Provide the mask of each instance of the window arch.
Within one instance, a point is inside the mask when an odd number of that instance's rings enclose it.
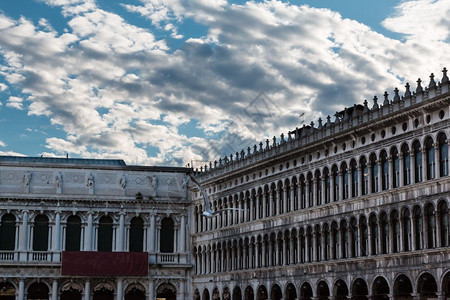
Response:
[[[445,247],[449,246],[449,227],[448,208],[447,204],[445,201],[441,201],[438,206],[439,220],[440,237],[441,247]]]
[[[422,153],[420,145],[421,144],[417,141],[416,140],[413,144],[414,162],[415,166],[414,171],[415,179],[415,183],[422,182],[423,178],[422,173]]]
[[[389,226],[387,216],[385,212],[381,212],[379,219],[380,225],[380,238],[381,242],[380,253],[384,254],[388,253],[389,237]]]
[[[343,177],[343,184],[342,199],[348,199],[349,197],[349,173],[348,168],[346,163],[344,161],[341,166],[341,173]]]
[[[362,183],[361,188],[362,188],[361,193],[361,195],[365,195],[368,193],[369,181],[368,182],[369,175],[368,177],[369,173],[367,162],[367,160],[365,156],[362,156],[360,160],[360,171],[361,169],[360,179]]]
[[[41,214],[36,216],[34,221],[33,234],[33,251],[48,251],[49,237],[49,221],[47,216]]]
[[[317,201],[315,204],[316,205],[320,205],[323,203],[322,196],[323,198],[322,185],[322,178],[319,170],[316,170],[314,179],[315,181],[315,193]]]
[[[415,235],[414,236],[414,241],[415,249],[418,250],[422,249],[423,242],[423,220],[420,207],[419,206],[415,206],[413,210],[413,223]]]
[[[132,252],[141,252],[143,251],[144,229],[144,223],[141,217],[133,217],[130,222],[130,228],[129,247],[129,251]]]
[[[332,200],[333,202],[339,200],[339,174],[338,169],[336,165],[333,165],[331,175],[332,181],[333,199]]]
[[[13,250],[15,249],[16,227],[16,219],[14,215],[9,213],[2,216],[1,220],[0,231],[0,250]]]
[[[358,167],[355,159],[350,162],[350,172],[351,188],[351,197],[357,197],[358,195],[358,182],[359,178],[358,173]]]
[[[103,252],[107,252],[112,251],[113,231],[113,221],[111,217],[107,216],[102,216],[99,221],[98,232],[98,237],[97,239],[98,243],[97,247],[98,251]]]
[[[331,195],[330,197],[331,185],[331,181],[328,168],[325,168],[323,171],[323,176],[325,191],[324,189],[323,194],[324,202],[326,203],[330,203]]]
[[[361,234],[360,241],[360,252],[361,250],[360,256],[367,256],[368,254],[368,242],[369,234],[367,222],[365,216],[361,216],[359,221],[360,225],[360,230]]]
[[[390,215],[390,218],[392,233],[393,240],[389,242],[393,243],[392,244],[391,248],[392,252],[396,253],[399,252],[400,238],[400,228],[399,215],[397,210],[393,210]]]
[[[402,182],[403,185],[407,185],[411,184],[411,161],[410,152],[409,148],[407,144],[404,144],[401,149],[402,153],[403,162],[401,168],[402,166],[403,178],[404,182]]]
[[[400,167],[399,154],[397,148],[393,147],[391,150],[392,168],[393,174],[391,174],[392,178],[392,184],[393,184],[392,188],[396,188],[400,186]]]
[[[382,190],[386,190],[390,188],[389,183],[389,175],[390,177],[389,170],[389,162],[386,151],[382,151],[380,154],[380,160],[381,174],[382,186]]]
[[[426,224],[427,244],[428,245],[426,245],[428,249],[434,248],[436,245],[436,225],[433,205],[430,203],[425,206],[424,213],[425,220]]]
[[[163,253],[173,253],[174,251],[174,221],[170,218],[165,218],[161,220],[160,241],[160,251]]]
[[[77,216],[75,215],[71,215],[73,216],[68,217],[67,222],[66,232],[65,249],[67,251],[78,251],[80,250],[81,242],[81,219]]]
[[[447,176],[449,167],[448,160],[448,146],[447,139],[445,134],[441,133],[438,137],[439,156],[440,172],[439,176]]]
[[[369,218],[369,225],[371,234],[370,241],[371,246],[370,247],[370,253],[373,255],[379,254],[378,244],[379,234],[378,227],[377,218],[375,214],[372,214]]]
[[[378,168],[377,159],[375,155],[376,154],[371,154],[370,159],[370,183],[372,190],[372,192],[378,192],[378,179],[379,181],[378,174]]]
[[[402,213],[402,226],[403,242],[402,240],[403,246],[403,251],[411,251],[411,220],[410,213],[408,208],[405,208]]]
[[[426,160],[426,172],[427,180],[430,180],[435,178],[435,149],[432,138],[427,138],[425,142]]]

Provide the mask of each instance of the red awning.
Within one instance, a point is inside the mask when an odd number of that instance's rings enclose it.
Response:
[[[62,252],[62,275],[99,276],[148,276],[148,253],[112,252],[100,252],[78,251],[74,252],[68,251]]]

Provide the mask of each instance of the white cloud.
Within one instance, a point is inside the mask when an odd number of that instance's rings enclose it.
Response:
[[[6,147],[6,144],[2,141],[0,139],[0,147]]]
[[[157,39],[150,30],[132,25],[120,16],[103,10],[93,1],[47,0],[48,5],[60,6],[67,19],[69,30],[61,35],[50,29],[51,24],[42,19],[37,26],[24,17],[16,21],[0,14],[0,50],[6,62],[0,69],[8,84],[21,85],[29,103],[25,108],[20,97],[11,96],[6,105],[27,110],[29,114],[45,115],[66,133],[65,137],[48,136],[45,146],[57,156],[69,153],[87,157],[123,158],[132,163],[184,165],[191,160],[214,160],[299,126],[299,114],[305,111],[307,123],[335,112],[390,89],[404,85],[399,78],[406,78],[410,81],[440,69],[450,49],[442,27],[430,43],[422,43],[402,24],[411,23],[398,8],[398,14],[385,22],[385,26],[395,28],[407,35],[404,41],[393,40],[375,32],[363,24],[347,19],[332,11],[288,4],[278,1],[248,2],[242,5],[228,4],[224,1],[194,1],[170,0],[144,1],[139,5],[125,7],[146,17],[154,24],[179,38],[177,26],[185,19],[192,18],[209,28],[207,36],[188,39],[181,47],[172,53],[165,42]],[[207,137],[190,138],[179,132],[179,128],[192,120],[198,120],[198,127]],[[436,28],[436,21],[425,17],[419,24],[425,28]],[[417,5],[426,1],[406,2]],[[434,1],[442,9],[442,1]]]

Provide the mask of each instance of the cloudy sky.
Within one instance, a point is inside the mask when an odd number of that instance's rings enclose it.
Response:
[[[396,86],[403,92],[405,83],[410,82],[414,89],[418,76],[427,84],[431,72],[440,80],[443,66],[450,68],[450,0],[393,1],[327,0],[257,1],[189,0],[15,0],[0,2],[0,155],[59,156],[94,158],[122,158],[129,164],[185,166],[187,163],[214,160],[311,122],[357,103],[392,91]]]

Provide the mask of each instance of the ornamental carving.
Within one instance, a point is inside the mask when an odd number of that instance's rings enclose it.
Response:
[[[21,172],[2,172],[1,176],[1,180],[5,182],[20,182],[21,180]]]
[[[77,172],[71,172],[66,174],[67,180],[65,180],[69,183],[81,184],[85,182],[85,173]]]

